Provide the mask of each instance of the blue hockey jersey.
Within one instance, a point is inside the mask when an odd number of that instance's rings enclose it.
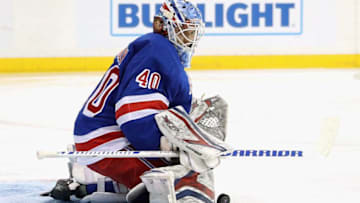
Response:
[[[182,105],[188,113],[191,107],[192,96],[188,77],[180,60],[174,45],[167,39],[161,35],[153,33],[149,33],[140,37],[131,43],[128,47],[115,57],[114,62],[106,72],[101,80],[84,105],[77,117],[74,130],[74,140],[77,151],[114,151],[123,149],[131,145],[137,150],[159,150],[161,133],[158,128],[154,118],[154,115],[166,109]],[[101,159],[98,158],[83,160],[84,164],[91,164]]]

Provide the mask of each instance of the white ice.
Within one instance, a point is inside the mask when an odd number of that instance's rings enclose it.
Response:
[[[342,202],[353,203],[360,202],[360,69],[346,70],[335,69],[331,70],[316,69],[308,70],[228,71],[190,71],[194,96],[221,94],[229,103],[228,134],[227,140],[235,149],[296,149],[304,151],[304,158],[243,158],[239,157],[223,160],[221,166],[216,169],[216,193],[229,193],[233,203],[336,203]],[[35,154],[36,150],[64,150],[67,144],[72,143],[72,131],[75,118],[81,107],[101,77],[102,73],[54,73],[48,74],[0,75],[0,183],[33,180],[54,180],[68,176],[65,159],[57,159],[37,160]],[[339,127],[336,131],[333,145],[323,137],[322,129],[329,118],[339,121]],[[326,158],[318,150],[326,145],[331,151]]]

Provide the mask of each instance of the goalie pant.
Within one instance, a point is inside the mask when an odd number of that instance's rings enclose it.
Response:
[[[163,159],[156,159],[134,158],[107,158],[99,161],[93,164],[86,166],[94,171],[109,177],[113,180],[124,185],[130,189],[132,188],[141,182],[140,177],[143,173],[151,169],[169,165],[169,162]],[[130,150],[130,148],[126,146],[126,150]]]

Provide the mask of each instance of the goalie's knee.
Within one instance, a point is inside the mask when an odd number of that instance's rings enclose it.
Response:
[[[212,171],[209,171],[201,173],[197,173],[193,171],[191,171],[179,179],[175,182],[176,194],[177,202],[182,203],[213,203],[215,199],[213,176]]]
[[[143,174],[141,178],[150,194],[150,203],[160,202],[165,203],[174,203],[178,202],[183,203],[210,203],[214,202],[214,198],[213,179],[212,171],[201,173],[197,173],[181,165],[175,165],[177,166],[172,166],[153,169]]]

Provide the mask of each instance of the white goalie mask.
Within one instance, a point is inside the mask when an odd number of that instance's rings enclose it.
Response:
[[[161,17],[164,21],[164,31],[167,32],[168,38],[175,46],[178,52],[181,61],[184,67],[190,67],[191,58],[198,43],[204,32],[204,25],[202,21],[202,17],[200,11],[193,4],[188,1],[184,0],[166,0],[163,4],[157,17]]]

